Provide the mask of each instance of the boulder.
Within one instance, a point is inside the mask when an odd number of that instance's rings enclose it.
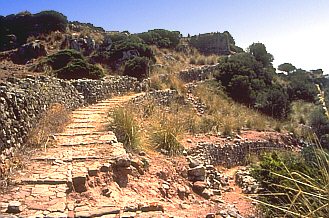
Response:
[[[23,45],[19,48],[16,55],[14,59],[14,62],[20,64],[24,64],[28,61],[39,57],[47,55],[47,51],[45,47],[40,41],[36,40],[36,41],[31,42]]]

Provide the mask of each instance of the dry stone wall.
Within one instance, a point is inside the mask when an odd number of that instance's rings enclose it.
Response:
[[[279,143],[268,141],[262,141],[258,141],[250,142],[238,142],[231,144],[227,144],[223,145],[215,143],[207,143],[209,142],[202,143],[198,143],[198,145],[187,152],[194,158],[194,159],[202,163],[214,165],[221,165],[227,167],[232,167],[241,165],[245,165],[248,161],[248,156],[252,154],[258,155],[265,151],[276,150],[290,150],[298,148],[293,141],[290,146],[289,143]]]
[[[127,77],[112,77],[101,80],[76,80],[68,81],[46,76],[30,77],[22,79],[12,78],[8,78],[6,82],[0,83],[0,163],[20,149],[23,144],[26,140],[28,133],[36,123],[40,117],[52,104],[59,103],[63,105],[68,109],[74,109],[81,106],[93,103],[112,96],[134,91],[138,92],[146,89],[146,82],[138,82],[135,78]]]

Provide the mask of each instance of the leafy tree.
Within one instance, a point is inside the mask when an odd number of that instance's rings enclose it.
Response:
[[[256,104],[256,108],[257,108],[262,112],[268,115],[278,119],[282,119],[287,118],[288,115],[290,111],[290,103],[288,95],[284,89],[282,87],[278,86],[271,86],[273,87],[269,87],[266,91],[261,92],[257,97]]]
[[[309,102],[314,102],[316,99],[317,94],[317,90],[315,85],[311,78],[310,79],[309,73],[304,70],[300,69],[296,69],[295,71],[289,74],[287,78],[289,83],[288,86],[288,93],[291,100],[291,101],[296,100],[303,100]]]
[[[260,43],[254,43],[248,47],[248,52],[255,57],[255,59],[261,63],[262,63],[263,67],[268,67],[272,66],[272,63],[274,59],[272,54],[268,53],[264,44]]]
[[[228,86],[228,90],[230,94],[231,97],[237,101],[243,103],[248,104],[253,101],[252,100],[251,98],[252,98],[251,94],[252,90],[251,84],[248,76],[240,75],[236,75],[235,77],[234,75]]]
[[[284,64],[280,64],[278,67],[278,70],[283,71],[287,73],[290,73],[296,70],[296,67],[290,63],[282,63]]]

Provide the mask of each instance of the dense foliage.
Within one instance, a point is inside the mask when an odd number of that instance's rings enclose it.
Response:
[[[124,71],[124,75],[135,77],[140,80],[148,76],[149,66],[149,59],[145,57],[135,57],[133,58],[128,60],[125,64]]]
[[[60,13],[55,11],[43,11],[36,14],[32,14],[28,11],[15,14],[9,15],[5,17],[0,16],[0,50],[4,50],[13,48],[22,44],[26,43],[26,41],[29,36],[36,35],[44,33],[48,33],[52,31],[65,31],[68,22],[67,17]]]
[[[309,102],[313,102],[316,100],[317,92],[316,87],[314,82],[310,76],[307,72],[301,69],[296,70],[292,72],[291,70],[290,73],[285,77],[288,84],[288,90],[289,96],[292,101],[295,100],[303,100]]]
[[[288,73],[292,72],[292,71],[296,70],[296,67],[290,63],[283,63],[282,65],[281,63],[278,67],[278,70]]]
[[[253,44],[249,46],[248,51],[251,55],[253,55],[258,62],[262,64],[263,67],[267,67],[272,66],[272,63],[274,59],[272,54],[268,53],[264,44],[260,43],[253,43]]]
[[[252,55],[248,53],[240,53],[222,59],[222,60],[219,64],[217,72],[215,73],[215,77],[221,84],[230,96],[235,100],[241,103],[251,106],[258,109],[264,113],[277,118],[283,118],[287,117],[289,110],[289,101],[286,89],[282,86],[278,84],[274,84],[272,80],[274,75],[273,68],[269,66],[268,68],[263,67],[263,63],[259,61]]]
[[[180,41],[181,35],[179,31],[172,31],[161,29],[153,29],[155,30],[150,30],[147,32],[145,32],[137,34],[138,37],[142,39],[145,43],[152,45],[155,45],[161,48],[174,48],[178,45]]]
[[[58,78],[67,79],[76,79],[83,78],[94,79],[98,79],[104,76],[103,70],[95,65],[91,64],[78,52],[74,50],[63,50],[52,55],[48,56],[44,64],[49,66],[52,68],[53,72]]]

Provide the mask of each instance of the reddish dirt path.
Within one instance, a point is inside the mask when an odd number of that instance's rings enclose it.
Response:
[[[224,192],[222,196],[224,201],[229,203],[235,205],[235,206],[243,217],[247,217],[251,215],[252,214],[256,214],[256,209],[251,200],[247,199],[245,194],[242,193],[242,189],[236,184],[234,179],[235,174],[240,167],[239,166],[228,169],[224,168],[222,168],[222,173],[230,178],[233,178],[229,180],[230,187],[234,189],[233,190],[229,192]]]

